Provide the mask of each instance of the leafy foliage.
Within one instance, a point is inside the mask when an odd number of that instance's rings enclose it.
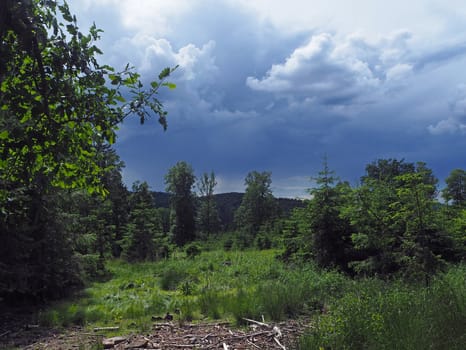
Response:
[[[6,0],[1,2],[0,43],[0,238],[5,244],[5,253],[0,258],[0,280],[4,280],[0,288],[0,295],[30,295],[41,298],[61,294],[72,285],[80,284],[80,261],[85,261],[74,254],[75,243],[82,246],[83,238],[87,236],[89,245],[96,245],[101,261],[113,233],[110,220],[118,231],[123,226],[125,213],[115,207],[91,212],[95,225],[88,233],[74,236],[69,222],[62,219],[73,213],[66,206],[70,201],[64,197],[77,190],[84,190],[91,194],[109,194],[111,173],[118,170],[118,162],[108,156],[107,148],[114,142],[119,123],[131,115],[137,115],[142,123],[153,114],[157,115],[162,126],[166,129],[166,113],[157,97],[160,87],[175,87],[165,81],[174,69],[165,68],[155,81],[145,88],[138,73],[128,65],[121,71],[99,63],[97,57],[101,52],[96,43],[102,33],[94,24],[87,35],[79,30],[76,17],[72,15],[66,2],[33,0],[23,1]],[[113,219],[109,220],[104,212],[113,214]],[[120,185],[120,195],[125,192]]]
[[[357,230],[353,237],[353,242],[359,254],[358,261],[354,262],[353,266],[357,271],[367,273],[375,272],[385,274],[401,271],[413,278],[417,275],[427,278],[434,270],[440,266],[442,259],[451,256],[448,250],[451,243],[443,231],[439,217],[440,213],[435,203],[436,186],[437,180],[433,177],[432,172],[423,163],[411,164],[391,160],[389,161],[379,161],[380,169],[378,178],[371,176],[375,165],[368,166],[368,175],[363,177],[362,186],[355,190],[354,204],[350,207],[347,213]]]
[[[194,172],[191,166],[185,162],[181,161],[171,168],[165,177],[166,189],[170,194],[171,220],[171,227],[170,231],[174,241],[179,247],[195,239],[195,197],[192,189],[195,182]]]
[[[276,199],[273,196],[271,189],[271,172],[264,172],[260,173],[256,171],[252,171],[246,176],[245,180],[246,190],[240,206],[235,213],[235,221],[236,225],[240,231],[254,236],[258,233],[261,226],[271,220],[276,219],[278,212],[278,207]]]
[[[1,168],[0,178],[5,185],[39,186],[44,182],[64,188],[86,188],[90,191],[105,192],[99,178],[107,171],[99,162],[100,156],[98,149],[100,145],[114,142],[116,128],[128,115],[137,114],[142,123],[154,112],[159,115],[159,122],[166,128],[166,114],[161,104],[155,97],[164,79],[170,75],[173,69],[165,69],[146,92],[139,75],[128,66],[122,72],[116,72],[112,67],[98,64],[96,56],[101,53],[95,44],[102,32],[92,25],[89,34],[80,33],[75,17],[71,15],[67,4],[58,5],[54,2],[41,2],[36,0],[24,2],[7,1],[4,5],[7,21],[2,23],[1,66],[0,73],[1,91],[0,108],[2,129]],[[130,99],[125,99],[123,90],[128,90]]]
[[[466,206],[466,171],[462,169],[453,169],[446,180],[447,187],[442,191],[442,196],[447,202],[451,201],[454,205],[461,206]]]
[[[398,273],[410,280],[421,280],[428,283],[432,275],[449,261],[458,261],[464,253],[464,234],[460,233],[461,221],[457,206],[443,208],[436,198],[437,192],[437,180],[424,163],[407,163],[393,159],[376,161],[368,165],[359,187],[353,189],[346,183],[335,183],[336,179],[325,164],[316,180],[318,187],[310,191],[312,197],[306,210],[297,209],[286,222],[284,229],[284,238],[285,250],[281,256],[290,261],[307,261],[312,259],[323,267],[337,267],[352,274],[390,276]]]
[[[215,187],[217,184],[214,171],[213,170],[210,174],[204,173],[199,181],[197,186],[199,190],[200,197],[199,199],[200,203],[198,213],[198,228],[200,232],[203,232],[209,235],[218,231],[220,227],[220,221],[214,194]]]

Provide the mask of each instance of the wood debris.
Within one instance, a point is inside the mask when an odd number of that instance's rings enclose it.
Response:
[[[97,333],[89,333],[82,329],[74,328],[60,334],[56,333],[20,348],[28,350],[48,349],[53,350],[82,348],[86,349],[95,348],[99,343],[104,349],[117,350],[141,350],[145,349],[164,350],[201,349],[231,350],[248,349],[271,349],[286,350],[292,349],[296,340],[309,326],[308,321],[302,320],[290,320],[279,323],[269,323],[247,319],[249,326],[240,328],[232,326],[228,322],[216,323],[180,324],[176,322],[168,322],[154,323],[151,331],[143,335],[136,334],[116,337],[104,338],[97,337]],[[12,334],[5,334],[3,338],[7,338]]]
[[[116,345],[112,348],[116,350],[131,349],[221,349],[225,350],[242,349],[277,349],[284,350],[289,349],[294,340],[301,334],[307,326],[307,324],[292,320],[279,324],[270,324],[249,319],[243,319],[255,326],[248,329],[238,329],[231,327],[227,324],[188,324],[181,326],[170,323],[166,323],[154,324],[153,330],[150,335],[141,336],[135,335],[130,337],[122,343]]]

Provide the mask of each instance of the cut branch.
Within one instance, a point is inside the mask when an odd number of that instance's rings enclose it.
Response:
[[[252,323],[262,326],[266,327],[270,327],[269,325],[263,322],[258,321],[246,318],[242,318],[242,319],[251,323]]]
[[[117,326],[113,327],[96,327],[92,330],[94,330],[94,332],[101,331],[108,331],[119,330],[119,327]]]
[[[286,347],[280,343],[280,341],[275,337],[273,338],[276,343],[282,348],[280,349],[286,350]]]

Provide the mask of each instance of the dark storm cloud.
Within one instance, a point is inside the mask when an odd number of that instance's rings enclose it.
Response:
[[[88,12],[94,5],[103,22],[96,23],[105,29],[104,40],[105,59],[117,67],[123,67],[128,62],[135,65],[147,81],[165,67],[180,65],[171,80],[178,85],[175,91],[161,91],[160,97],[169,113],[169,130],[164,134],[153,119],[143,127],[131,119],[122,125],[116,148],[126,164],[125,179],[129,183],[135,180],[146,180],[157,190],[164,189],[163,178],[169,168],[181,159],[190,162],[198,174],[214,170],[219,178],[218,191],[242,190],[244,177],[251,170],[271,170],[276,195],[303,196],[310,185],[309,178],[320,170],[323,155],[327,154],[330,165],[342,179],[357,182],[367,163],[382,157],[404,158],[409,161],[426,161],[441,177],[454,167],[464,167],[466,90],[461,84],[466,84],[464,44],[424,43],[421,50],[415,43],[420,40],[413,31],[399,30],[369,38],[361,34],[330,32],[317,28],[288,32],[276,27],[267,20],[232,1],[175,1],[170,3],[137,1],[147,7],[141,12],[129,1],[100,0],[88,3]],[[104,4],[113,4],[105,17]],[[119,4],[126,10],[117,11]]]

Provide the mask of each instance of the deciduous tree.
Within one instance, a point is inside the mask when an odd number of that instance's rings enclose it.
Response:
[[[245,180],[246,190],[241,203],[235,214],[235,221],[238,228],[241,231],[254,235],[259,231],[260,227],[268,221],[276,218],[278,211],[278,204],[272,193],[271,186],[271,172],[262,172],[252,171],[246,176]]]
[[[114,143],[118,125],[128,116],[136,114],[142,123],[152,115],[157,115],[161,125],[166,128],[166,113],[157,97],[160,86],[175,87],[164,81],[173,71],[170,67],[163,70],[156,81],[145,89],[138,73],[128,65],[120,71],[98,62],[97,56],[102,53],[95,43],[102,33],[94,24],[87,35],[81,31],[66,2],[38,0],[19,1],[6,0],[0,2],[0,234],[0,240],[7,245],[8,254],[0,254],[0,281],[7,274],[13,278],[0,286],[0,294],[15,294],[43,296],[52,291],[62,291],[75,277],[76,269],[71,266],[73,260],[68,237],[60,222],[56,196],[62,194],[61,189],[83,189],[91,193],[108,194],[102,179],[114,165],[103,162],[104,154],[100,151],[102,146]]]
[[[215,174],[213,171],[210,174],[204,173],[200,179],[197,186],[199,191],[199,199],[200,203],[198,215],[198,227],[199,231],[209,234],[217,231],[220,227],[220,222],[214,194],[215,187],[217,184]]]
[[[447,186],[443,189],[442,194],[443,198],[448,202],[452,202],[452,204],[459,206],[466,206],[466,171],[462,169],[453,169],[445,181]]]
[[[193,187],[196,179],[192,167],[184,161],[180,161],[170,169],[165,177],[166,189],[170,196],[171,218],[171,232],[174,241],[179,247],[195,239],[195,196],[193,192]]]

